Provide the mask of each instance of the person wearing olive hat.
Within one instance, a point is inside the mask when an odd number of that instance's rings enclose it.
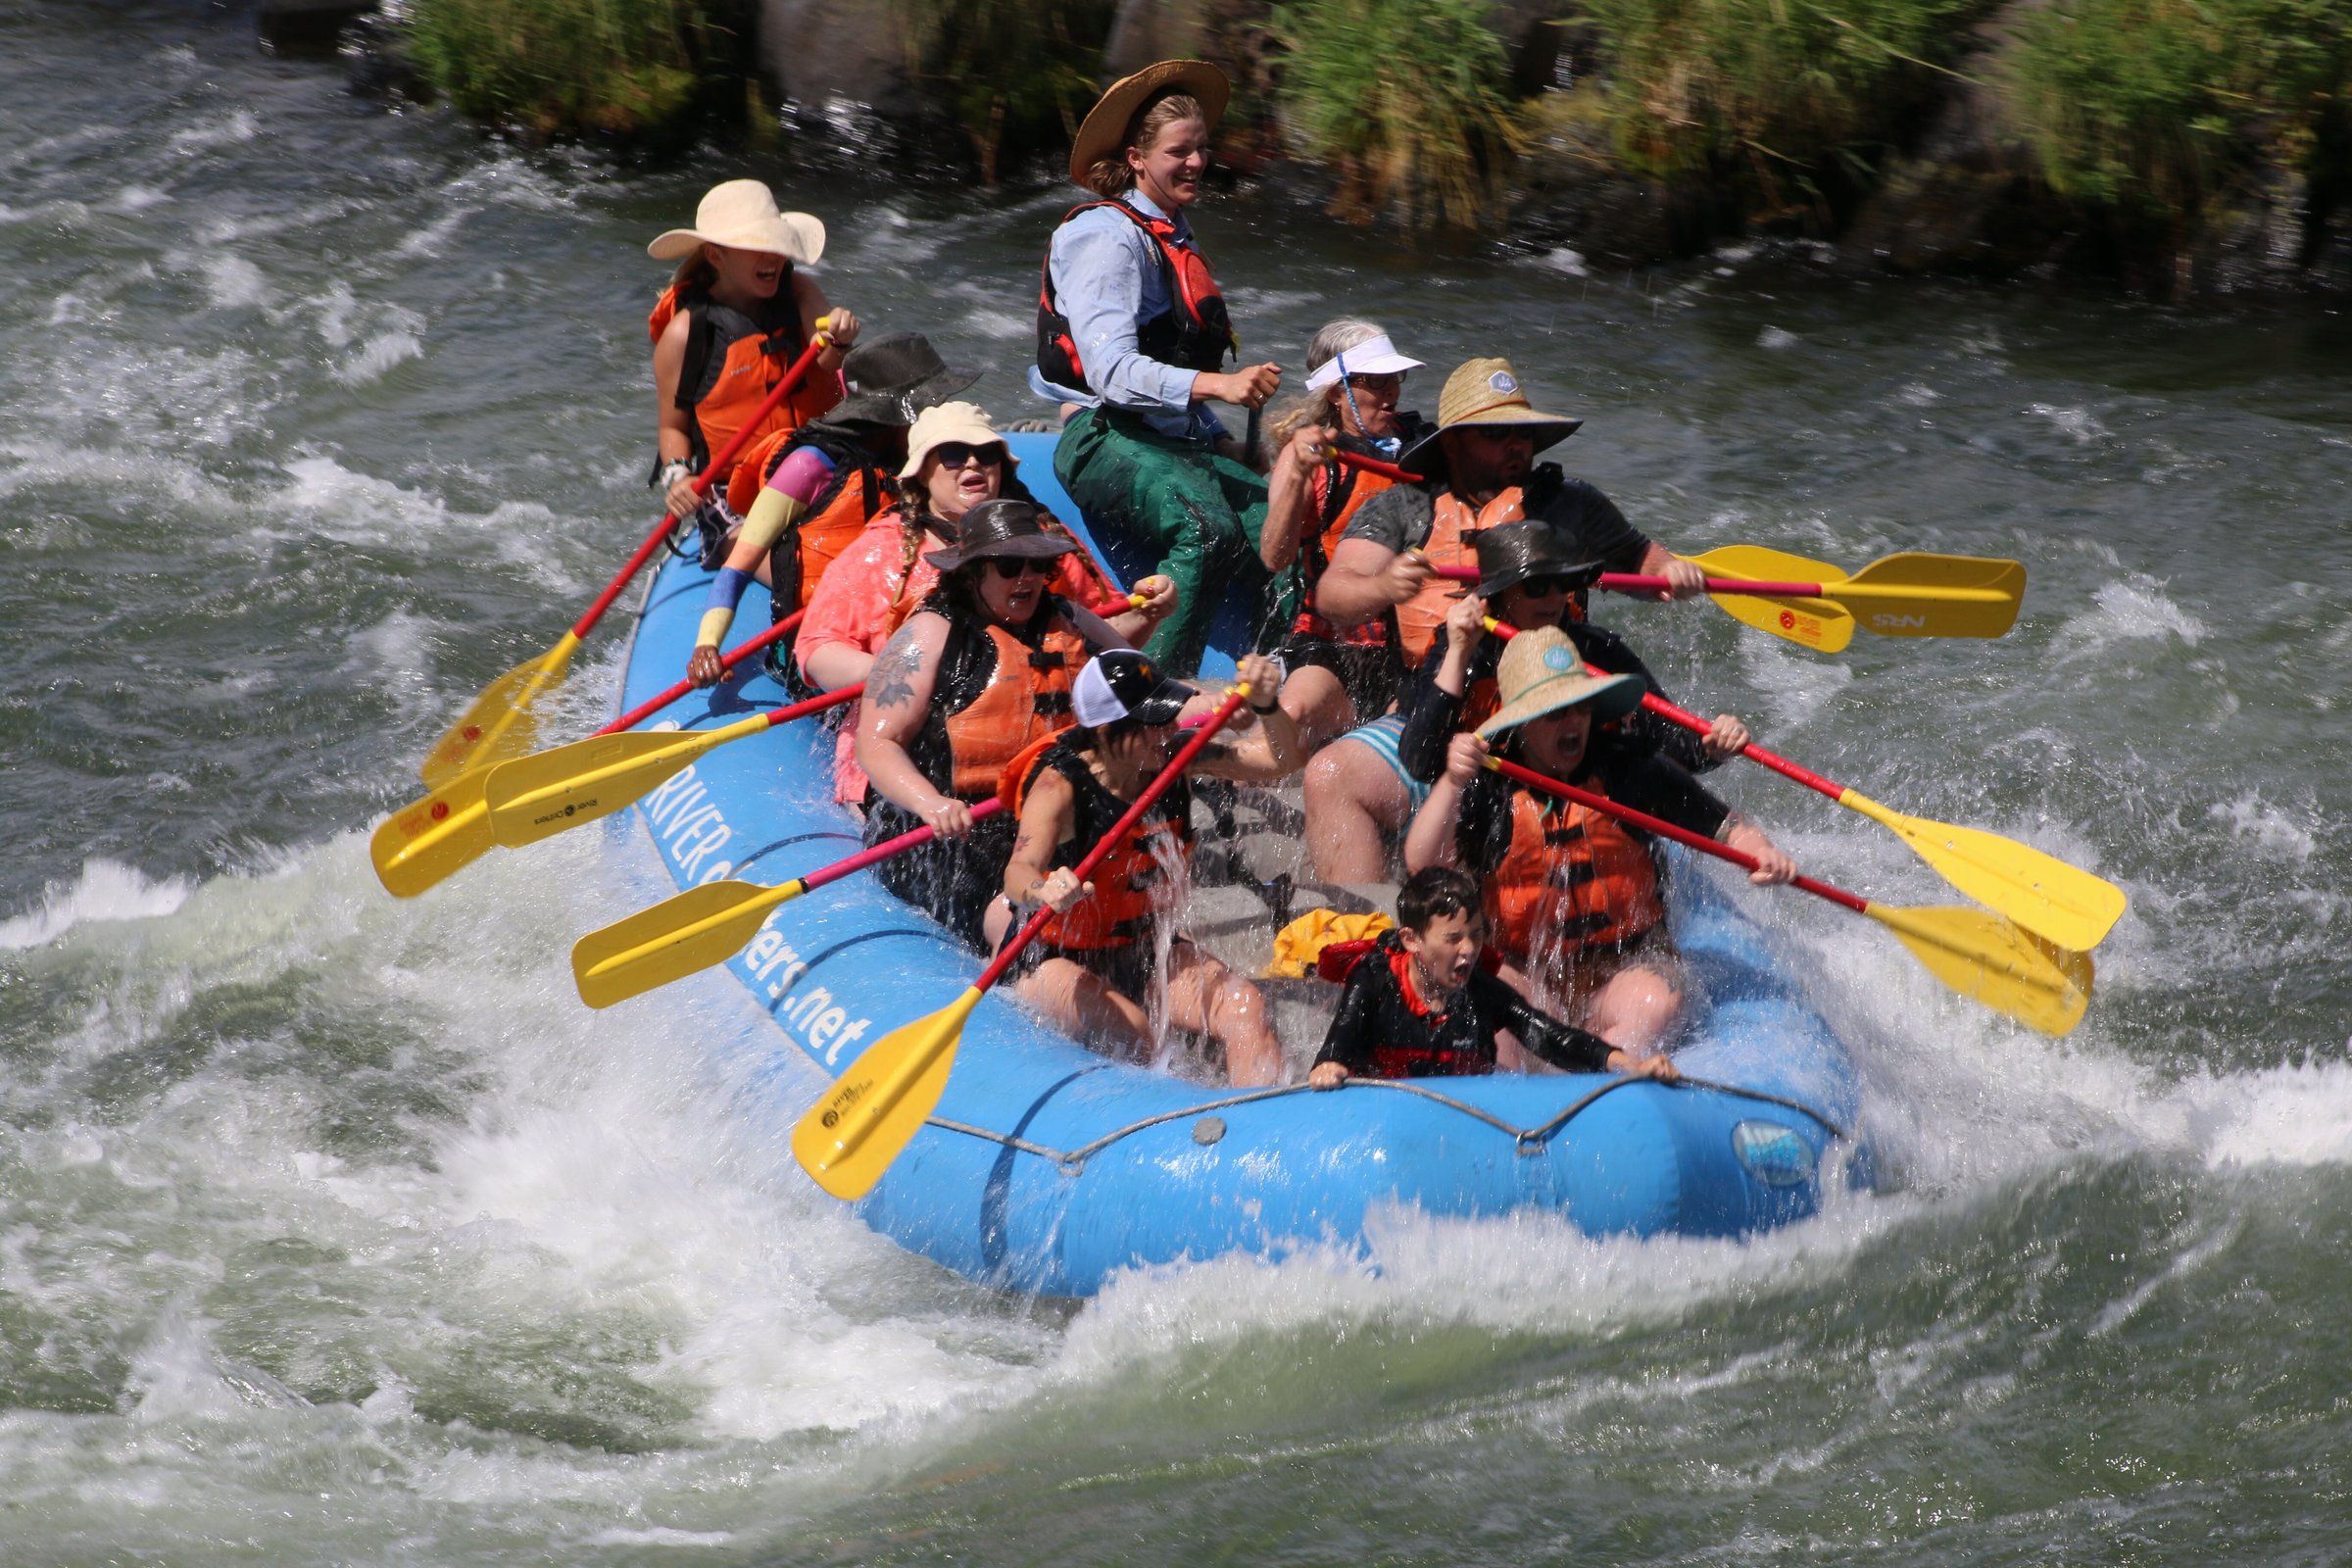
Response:
[[[1197,668],[1223,593],[1243,595],[1256,613],[1268,576],[1257,557],[1267,486],[1206,404],[1217,400],[1258,410],[1279,386],[1280,367],[1271,363],[1222,368],[1239,350],[1223,299],[1195,241],[1186,214],[1200,193],[1209,137],[1231,95],[1225,73],[1205,61],[1165,60],[1114,82],[1088,115],[1073,144],[1069,175],[1097,198],[1066,213],[1049,244],[1037,310],[1037,356],[1030,386],[1070,415],[1055,452],[1055,473],[1094,527],[1119,535],[1177,583],[1181,605],[1152,638],[1152,651],[1181,672]]]
[[[907,456],[899,470],[896,503],[868,522],[858,540],[827,568],[795,637],[795,655],[809,685],[829,692],[865,680],[880,650],[938,585],[939,571],[923,555],[953,546],[961,519],[972,508],[1001,497],[1036,503],[1018,476],[1018,465],[987,412],[972,403],[951,402],[924,409],[907,431]],[[1122,601],[1098,564],[1081,549],[1061,558],[1051,590],[1075,603],[1098,607]],[[1173,605],[1173,590],[1166,578],[1149,577],[1135,584],[1146,603],[1105,616],[1108,625],[1130,643],[1147,636]],[[868,782],[855,756],[858,708],[846,708],[836,749],[836,801],[854,805],[863,800]],[[1047,531],[1070,535],[1047,514],[1040,518]]]
[[[1585,618],[1586,594],[1601,571],[1598,564],[1573,561],[1556,529],[1531,519],[1482,531],[1471,538],[1482,579],[1447,613],[1444,656],[1426,661],[1407,702],[1397,748],[1399,767],[1427,785],[1444,770],[1447,743],[1456,730],[1479,727],[1496,710],[1498,662],[1512,633],[1552,625],[1568,635],[1587,664],[1603,672],[1633,675],[1661,700],[1672,701],[1653,673],[1622,638]],[[1703,737],[1639,709],[1623,720],[1626,739],[1657,750],[1692,773],[1705,772],[1740,753],[1751,736],[1736,715],[1720,714]],[[1491,615],[1504,630],[1490,632],[1484,624]]]
[[[681,518],[694,515],[703,503],[689,482],[743,427],[829,314],[830,343],[795,392],[760,420],[750,440],[798,427],[830,408],[841,395],[839,369],[860,327],[854,313],[830,306],[820,285],[798,268],[814,265],[824,252],[824,224],[808,214],[780,212],[766,184],[741,178],[716,185],[702,198],[693,227],[666,230],[646,247],[652,258],[681,263],[649,318],[658,398],[657,478],[670,512]]]
[[[1561,529],[1576,560],[1599,562],[1606,570],[1663,575],[1676,599],[1703,592],[1704,572],[1647,538],[1596,488],[1534,458],[1577,432],[1583,420],[1536,408],[1506,359],[1468,360],[1449,375],[1440,396],[1437,425],[1404,449],[1398,463],[1425,482],[1395,485],[1364,504],[1335,550],[1318,590],[1318,610],[1337,624],[1349,625],[1395,611],[1406,665],[1417,668],[1433,645],[1453,597],[1452,585],[1435,575],[1432,566],[1468,564],[1470,534],[1526,516]]]
[[[1683,1006],[1687,983],[1667,930],[1663,883],[1646,835],[1610,815],[1527,787],[1486,767],[1490,753],[1754,855],[1758,884],[1784,883],[1795,876],[1795,862],[1682,768],[1652,749],[1628,745],[1609,727],[1639,709],[1644,687],[1636,675],[1590,675],[1575,642],[1556,626],[1539,626],[1512,637],[1497,665],[1498,710],[1476,730],[1457,734],[1448,747],[1446,768],[1406,832],[1404,858],[1409,872],[1433,865],[1456,866],[1482,878],[1488,922],[1507,980],[1538,1005],[1636,1055],[1661,1050]]]
[[[1167,677],[1149,655],[1125,649],[1099,653],[1078,675],[1071,695],[1076,725],[1024,750],[1005,770],[1003,789],[1018,818],[1017,836],[1002,879],[1005,902],[991,917],[991,935],[1000,942],[1040,905],[1054,912],[1015,965],[1018,993],[1066,1031],[1114,1055],[1149,1061],[1156,1044],[1153,1021],[1218,1041],[1234,1087],[1259,1087],[1279,1082],[1284,1066],[1269,1008],[1256,986],[1164,924],[1179,921],[1193,838],[1188,776],[1266,783],[1295,770],[1301,760],[1296,726],[1278,703],[1281,667],[1259,655],[1240,662],[1258,722],[1238,740],[1217,739],[1203,749],[1082,885],[1074,871],[1167,765],[1185,739],[1177,721],[1195,691]]]
[[[906,429],[921,411],[949,399],[978,379],[978,371],[947,366],[921,333],[902,332],[862,341],[843,361],[844,397],[823,417],[766,438],[752,448],[729,485],[728,501],[746,517],[729,542],[689,661],[688,674],[700,687],[714,684],[724,672],[719,651],[743,593],[755,577],[770,588],[772,613],[779,618],[808,606],[831,564],[855,543],[868,523],[897,499],[896,472],[905,456]],[[808,695],[787,641],[772,648],[769,661],[796,697]]]
[[[1064,560],[1081,548],[1030,502],[997,498],[971,507],[958,520],[953,545],[922,557],[940,573],[937,585],[876,657],[867,675],[856,734],[855,759],[871,782],[864,801],[866,841],[872,845],[928,824],[939,835],[933,842],[879,863],[874,874],[894,893],[917,905],[975,948],[1011,848],[1011,821],[1003,813],[974,823],[972,806],[996,794],[1004,768],[1025,748],[1074,723],[1071,691],[1086,661],[1100,649],[1127,646],[1123,637],[1098,615],[1052,591]]]

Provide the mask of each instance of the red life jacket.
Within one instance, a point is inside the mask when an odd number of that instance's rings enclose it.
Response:
[[[1047,920],[1038,939],[1069,951],[1123,948],[1151,938],[1152,922],[1164,912],[1166,876],[1161,854],[1191,856],[1194,844],[1189,788],[1180,776],[1089,875],[1096,892]],[[1075,794],[1072,838],[1054,848],[1050,867],[1074,866],[1090,853],[1133,804],[1111,794],[1095,775],[1085,756],[1060,735],[1025,749],[1004,773],[1001,790],[1009,785],[1008,803],[1016,817],[1038,776],[1049,767],[1068,780]]]
[[[649,315],[649,331],[656,344],[681,310],[691,321],[674,403],[686,413],[692,466],[698,471],[742,429],[756,408],[768,396],[805,347],[789,263],[776,294],[753,316],[719,305],[698,291],[681,296],[675,283],[663,292]],[[752,445],[773,433],[788,432],[833,407],[841,398],[840,377],[811,368],[795,390],[755,427]],[[749,456],[749,446],[734,466],[738,472]],[[715,483],[729,483],[732,475],[721,475]]]
[[[1474,510],[1449,489],[1436,497],[1431,531],[1420,551],[1433,565],[1478,565],[1470,538],[1478,531],[1520,519],[1525,516],[1523,489],[1515,486],[1504,490],[1484,507]],[[1440,577],[1396,609],[1404,657],[1409,667],[1418,668],[1439,636],[1464,585]]]
[[[1063,223],[1094,208],[1113,208],[1142,229],[1159,252],[1163,281],[1172,302],[1168,311],[1137,326],[1137,350],[1152,361],[1197,371],[1217,371],[1228,353],[1239,354],[1226,306],[1203,258],[1190,243],[1177,244],[1175,222],[1145,215],[1123,201],[1114,199],[1084,203],[1065,214]],[[1100,391],[1088,382],[1069,319],[1058,311],[1052,274],[1050,247],[1043,270],[1037,314],[1037,367],[1048,382],[1092,392]]]
[[[1502,860],[1485,880],[1484,901],[1494,946],[1522,963],[1534,952],[1555,946],[1564,954],[1629,943],[1665,918],[1656,867],[1644,844],[1614,818],[1582,806],[1538,795],[1514,785],[1511,789],[1512,836]],[[1587,780],[1582,787],[1602,794],[1600,783]]]

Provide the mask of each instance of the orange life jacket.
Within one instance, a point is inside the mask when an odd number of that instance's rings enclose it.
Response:
[[[752,316],[718,305],[699,291],[681,297],[675,283],[663,292],[649,315],[649,331],[656,344],[681,310],[691,321],[674,404],[686,413],[692,465],[698,471],[741,430],[753,413],[778,383],[805,347],[789,263],[776,295]],[[756,426],[752,440],[733,466],[739,472],[754,446],[771,433],[788,432],[832,408],[841,398],[840,377],[812,367],[796,389]],[[713,482],[731,484],[732,473]]]
[[[1395,642],[1394,616],[1385,612],[1345,630],[1315,612],[1313,593],[1353,517],[1369,498],[1396,483],[1386,476],[1346,466],[1334,460],[1323,466],[1324,492],[1320,507],[1322,526],[1320,535],[1310,535],[1302,542],[1300,564],[1305,585],[1301,608],[1293,625],[1293,633],[1348,644],[1383,645]]]
[[[1554,800],[1515,786],[1511,788],[1512,836],[1502,860],[1485,880],[1484,902],[1494,945],[1518,961],[1554,945],[1563,954],[1626,944],[1661,922],[1665,915],[1656,868],[1645,846],[1618,820],[1574,803]],[[1585,781],[1582,787],[1601,794],[1599,783]]]
[[[1066,607],[1056,598],[1043,612],[1045,628],[1032,644],[997,623],[974,624],[970,615],[951,611],[950,647],[942,653],[942,683],[961,685],[978,674],[977,661],[994,657],[976,690],[967,700],[956,690],[935,690],[935,702],[955,705],[933,722],[945,732],[947,782],[933,784],[963,800],[977,800],[998,792],[1005,765],[1024,749],[1074,724],[1070,692],[1091,651],[1062,612]],[[936,594],[925,607],[941,608]],[[959,638],[968,639],[967,650],[956,646]]]
[[[1095,893],[1046,920],[1038,939],[1062,949],[1093,950],[1126,947],[1150,938],[1152,923],[1162,912],[1166,874],[1160,855],[1172,852],[1189,859],[1194,845],[1189,789],[1180,776],[1090,874]],[[1009,806],[1016,818],[1038,775],[1050,767],[1068,780],[1075,794],[1072,838],[1054,848],[1050,867],[1073,867],[1091,852],[1133,804],[1111,794],[1095,775],[1085,756],[1058,736],[1026,748],[1003,775]]]
[[[835,426],[821,424],[776,432],[754,444],[730,480],[727,500],[736,513],[747,515],[764,485],[795,448],[808,445],[821,451],[836,464],[834,473],[796,520],[786,525],[770,549],[771,598],[778,617],[808,606],[829,565],[853,546],[872,519],[897,503],[896,480],[886,466]]]
[[[1170,309],[1154,318],[1137,323],[1137,350],[1149,360],[1198,371],[1217,371],[1229,352],[1239,355],[1227,309],[1205,262],[1194,245],[1176,243],[1177,224],[1166,219],[1148,216],[1117,199],[1084,203],[1065,214],[1062,223],[1096,208],[1111,208],[1138,225],[1153,243],[1160,256],[1163,279],[1171,299]],[[1045,378],[1055,385],[1098,392],[1088,381],[1069,319],[1059,313],[1053,281],[1050,248],[1043,270],[1037,314],[1037,365]]]
[[[1477,560],[1469,539],[1477,532],[1525,517],[1523,489],[1515,486],[1504,490],[1483,508],[1474,510],[1449,489],[1437,497],[1430,535],[1420,550],[1433,565],[1477,566]],[[1418,667],[1437,639],[1464,585],[1440,577],[1396,609],[1404,657],[1409,667]]]

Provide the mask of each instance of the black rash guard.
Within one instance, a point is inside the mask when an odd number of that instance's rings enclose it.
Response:
[[[1559,1021],[1537,1008],[1498,977],[1478,968],[1441,1012],[1426,1000],[1408,994],[1403,972],[1410,964],[1396,931],[1389,932],[1353,965],[1316,1063],[1339,1062],[1352,1075],[1385,1078],[1482,1075],[1494,1070],[1497,1032],[1508,1030],[1541,1059],[1569,1071],[1603,1072],[1612,1049],[1601,1037]]]

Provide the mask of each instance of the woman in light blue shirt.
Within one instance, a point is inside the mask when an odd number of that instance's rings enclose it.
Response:
[[[1168,61],[1115,82],[1089,115],[1072,149],[1071,175],[1101,198],[1068,214],[1051,243],[1038,312],[1038,358],[1030,382],[1040,394],[1073,408],[1055,454],[1055,473],[1095,527],[1148,559],[1177,585],[1179,607],[1152,638],[1150,652],[1178,674],[1195,670],[1224,598],[1242,594],[1263,632],[1267,573],[1257,555],[1267,487],[1205,403],[1216,400],[1258,409],[1279,386],[1280,368],[1271,363],[1221,369],[1238,351],[1223,304],[1183,213],[1200,195],[1208,135],[1230,97],[1225,74],[1204,61]]]

